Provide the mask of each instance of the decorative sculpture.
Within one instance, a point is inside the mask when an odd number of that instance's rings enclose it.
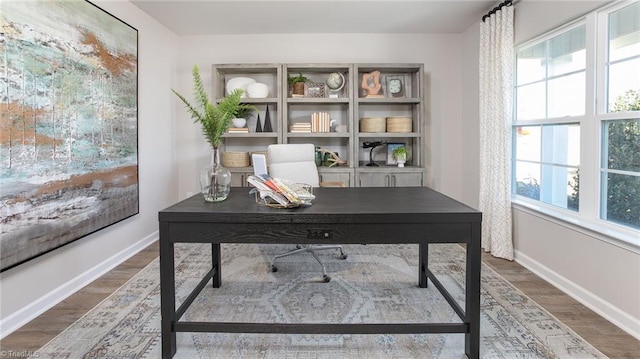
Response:
[[[266,110],[265,119],[264,121],[263,132],[273,132],[269,111],[269,107],[267,105]]]
[[[375,141],[373,142],[365,141],[367,142],[363,142],[362,148],[367,149],[365,148],[370,148],[369,163],[365,165],[367,166],[378,167],[380,166],[374,162],[373,159],[373,150],[377,147],[382,145],[386,142],[379,141]]]
[[[361,86],[367,93],[366,97],[370,98],[373,97],[383,97],[379,93],[381,89],[380,78],[380,71],[374,71],[363,75],[363,79],[361,85]]]
[[[255,131],[256,133],[263,132],[260,116],[260,114],[258,114],[257,117],[256,127]]]
[[[332,163],[327,167],[340,166],[347,165],[347,161],[344,160],[338,157],[338,155],[334,152],[325,149],[319,148],[318,151],[324,154],[324,153],[329,154],[330,158],[327,159],[327,161]]]

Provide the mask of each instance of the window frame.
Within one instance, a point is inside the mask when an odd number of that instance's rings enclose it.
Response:
[[[514,207],[610,243],[640,253],[640,231],[627,226],[601,219],[600,215],[603,204],[601,200],[601,165],[603,125],[606,121],[618,119],[632,119],[640,117],[640,111],[608,113],[607,84],[608,19],[609,14],[632,4],[628,0],[604,6],[576,19],[514,47],[514,62],[517,66],[517,55],[519,51],[539,44],[584,25],[586,34],[585,105],[584,115],[517,121],[517,68],[514,69],[514,99],[512,132],[514,136],[511,161],[512,169],[512,203]],[[516,194],[515,178],[516,170],[516,129],[521,126],[567,125],[575,123],[580,125],[580,161],[579,165],[580,175],[580,204],[578,212]],[[545,93],[545,116],[547,113],[548,105]],[[544,82],[550,80],[546,72]]]

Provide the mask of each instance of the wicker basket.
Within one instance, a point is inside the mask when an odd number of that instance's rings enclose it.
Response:
[[[381,117],[366,117],[360,119],[360,132],[376,133],[380,133],[385,132],[385,119]]]
[[[412,117],[386,117],[386,131],[392,133],[408,133],[412,132]]]
[[[222,166],[233,168],[234,167],[246,167],[250,166],[250,159],[249,152],[222,152]]]

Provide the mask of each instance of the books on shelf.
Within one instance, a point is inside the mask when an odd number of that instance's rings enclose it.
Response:
[[[309,205],[315,197],[305,185],[282,179],[269,177],[268,175],[263,175],[259,176],[250,176],[247,178],[247,182],[254,186],[260,193],[260,197],[266,201],[272,200],[284,207],[293,207],[303,205]]]
[[[248,133],[249,131],[249,129],[247,127],[239,128],[232,127],[228,129],[228,133]]]
[[[290,126],[290,132],[295,133],[308,133],[312,132],[312,126],[311,122],[297,122],[299,123],[295,123]]]
[[[330,132],[330,114],[327,112],[314,112],[311,116],[311,132],[322,133],[326,133]]]
[[[289,131],[292,133],[326,133],[331,132],[331,120],[329,112],[315,112],[311,114],[311,122],[297,122],[290,125]]]

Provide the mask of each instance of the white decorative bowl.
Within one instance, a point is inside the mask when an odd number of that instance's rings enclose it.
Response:
[[[251,78],[243,77],[237,77],[231,79],[227,81],[226,85],[226,89],[227,95],[233,92],[234,90],[239,89],[245,90],[245,92],[242,97],[246,97],[246,92],[247,86],[251,84],[256,82],[256,80]]]
[[[236,128],[242,128],[246,125],[246,121],[247,122],[245,118],[233,118],[232,121],[233,127]]]
[[[267,98],[268,96],[268,88],[266,84],[262,83],[256,83],[258,82],[250,84],[249,84],[246,89],[247,93],[250,98]]]

